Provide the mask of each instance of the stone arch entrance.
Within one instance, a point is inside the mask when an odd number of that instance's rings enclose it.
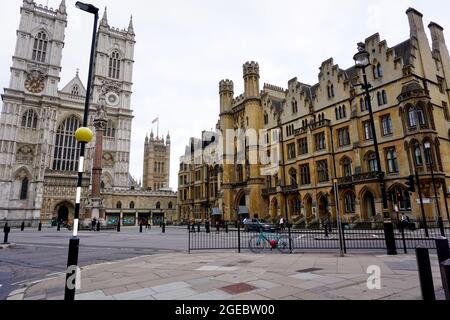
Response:
[[[327,219],[329,214],[329,199],[327,195],[320,195],[318,199],[318,215],[319,219]]]
[[[367,220],[369,220],[375,217],[376,215],[375,198],[373,193],[369,191],[365,191],[361,199],[362,219]]]
[[[54,217],[56,220],[65,224],[69,223],[73,218],[74,206],[69,202],[61,202],[63,203],[59,203],[55,208],[54,215]]]
[[[312,218],[313,213],[312,210],[313,203],[312,201],[312,197],[309,195],[307,195],[304,200],[304,213],[307,220],[308,221],[310,221]]]

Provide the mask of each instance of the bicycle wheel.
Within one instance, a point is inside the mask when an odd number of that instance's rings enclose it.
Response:
[[[271,250],[270,245],[268,242],[263,239],[261,239],[259,235],[254,235],[256,236],[251,237],[249,241],[249,247],[252,252],[258,254],[265,251],[270,250]]]
[[[290,253],[290,249],[289,242],[290,239],[289,236],[285,235],[281,235],[278,241],[277,248],[281,253]],[[292,241],[291,242],[292,244]]]

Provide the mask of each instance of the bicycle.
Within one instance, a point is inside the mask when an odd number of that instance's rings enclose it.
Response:
[[[250,238],[249,243],[249,248],[253,253],[270,252],[276,249],[283,253],[290,253],[290,245],[289,247],[290,240],[288,236],[280,233],[272,233],[261,230],[260,234],[254,236]]]

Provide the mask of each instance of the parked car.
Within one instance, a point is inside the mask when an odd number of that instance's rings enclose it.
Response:
[[[267,221],[259,219],[248,219],[244,220],[244,230],[247,232],[255,231],[257,232],[264,231],[273,232],[277,230],[277,226],[272,225],[267,222]]]

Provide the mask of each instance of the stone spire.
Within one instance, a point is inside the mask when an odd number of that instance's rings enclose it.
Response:
[[[166,144],[169,145],[171,144],[171,140],[170,133],[168,133],[166,139]]]
[[[107,7],[105,7],[104,13],[102,18],[100,24],[102,27],[107,27],[105,28],[109,27],[107,15]]]
[[[62,0],[59,6],[58,12],[61,14],[65,14],[67,13],[66,10],[66,4],[65,0]]]
[[[132,35],[135,35],[134,31],[133,20],[133,16],[131,15],[128,29],[128,33]]]
[[[154,137],[153,128],[150,135],[150,140],[153,141],[154,139]]]

